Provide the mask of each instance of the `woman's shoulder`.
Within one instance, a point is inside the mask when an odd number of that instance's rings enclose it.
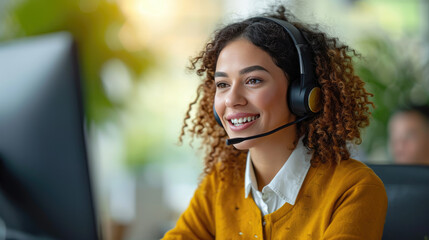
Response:
[[[379,199],[386,199],[386,191],[383,183],[373,170],[363,163],[353,159],[342,160],[340,163],[332,163],[331,165],[325,164],[320,165],[313,170],[313,177],[311,181],[314,183],[309,186],[314,186],[326,192],[325,196],[336,199],[342,197],[353,195],[370,194],[375,196],[372,197]]]
[[[331,170],[333,171],[332,176],[334,182],[340,181],[346,185],[372,185],[382,187],[384,188],[384,184],[371,168],[370,168],[364,163],[354,159],[347,159],[335,164],[331,165]]]
[[[370,168],[364,163],[354,159],[343,160],[338,163],[327,163],[319,165],[316,169],[317,175],[320,177],[316,177],[320,181],[324,182],[332,187],[337,188],[343,188],[347,189],[353,186],[357,186],[372,185],[372,186],[384,188],[384,184],[371,168]]]

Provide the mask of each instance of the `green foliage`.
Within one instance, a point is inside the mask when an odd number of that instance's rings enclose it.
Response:
[[[423,71],[428,64],[423,62],[422,46],[414,44],[407,39],[396,43],[384,36],[372,36],[361,41],[362,46],[365,50],[364,59],[357,64],[357,73],[367,84],[367,90],[375,95],[371,100],[375,105],[372,114],[372,119],[369,128],[365,131],[363,145],[364,149],[369,153],[384,149],[387,156],[388,129],[387,128],[390,116],[397,108],[412,104],[429,104],[429,82]],[[384,161],[388,159],[369,159],[374,161],[380,160]]]
[[[133,52],[127,51],[124,47],[120,46],[112,49],[107,43],[107,38],[118,38],[119,27],[113,28],[111,27],[124,25],[125,19],[116,2],[103,0],[23,0],[18,2],[10,3],[12,9],[8,12],[9,16],[0,19],[8,19],[5,32],[0,35],[0,40],[10,40],[8,39],[42,34],[60,31],[68,31],[72,33],[76,40],[78,47],[83,76],[85,80],[84,85],[86,101],[86,111],[88,119],[95,122],[100,122],[108,117],[112,108],[117,107],[118,103],[114,103],[108,99],[103,89],[102,83],[100,79],[100,71],[104,63],[110,59],[119,59],[125,63],[131,71],[134,76],[140,75],[153,61],[153,57],[149,51],[145,50]],[[108,31],[114,29],[113,34],[108,35]],[[133,80],[139,79],[135,76]]]

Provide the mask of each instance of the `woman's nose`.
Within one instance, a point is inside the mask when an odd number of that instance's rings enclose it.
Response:
[[[234,85],[230,88],[230,90],[227,94],[225,101],[225,105],[228,107],[233,107],[243,105],[245,105],[247,102],[244,92],[244,90],[240,87],[242,86]]]

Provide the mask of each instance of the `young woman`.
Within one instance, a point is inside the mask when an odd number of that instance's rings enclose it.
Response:
[[[217,31],[200,55],[192,59],[192,67],[203,80],[197,91],[197,99],[190,105],[182,132],[182,137],[186,131],[193,137],[200,138],[206,151],[204,177],[189,205],[178,221],[175,228],[166,233],[163,239],[381,239],[387,206],[387,198],[383,184],[373,172],[363,164],[350,158],[347,143],[360,143],[360,129],[369,125],[369,95],[364,88],[364,84],[354,72],[351,58],[357,54],[347,46],[339,44],[337,39],[331,38],[317,29],[298,22],[280,6],[275,13],[230,24]],[[195,116],[188,126],[193,106],[197,107]],[[233,146],[224,144],[227,138]]]

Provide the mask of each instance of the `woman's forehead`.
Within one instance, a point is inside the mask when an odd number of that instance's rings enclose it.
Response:
[[[218,57],[216,65],[216,71],[239,71],[250,66],[260,66],[269,70],[269,68],[277,67],[269,54],[249,41],[245,39],[238,39],[229,43],[223,48]]]

